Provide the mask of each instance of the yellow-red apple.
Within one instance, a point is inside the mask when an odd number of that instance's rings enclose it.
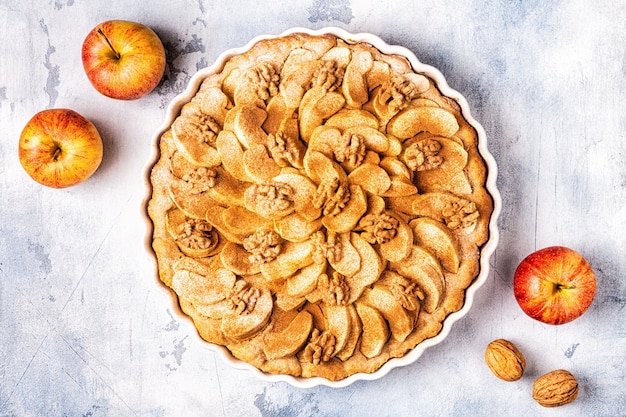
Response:
[[[574,250],[559,245],[542,249],[532,253],[522,260],[515,272],[513,285],[515,298],[523,311],[532,318],[544,323],[556,325],[567,323],[581,316],[590,306],[594,298],[596,290],[596,278],[591,266],[583,256]]]
[[[91,176],[97,169],[102,161],[103,153],[103,145],[100,134],[94,125],[87,119],[78,113],[70,109],[59,108],[44,110],[34,115],[26,124],[21,134],[18,146],[18,152],[20,163],[28,174],[38,183],[54,188],[63,188],[78,184]]]
[[[132,100],[140,98],[151,92],[159,83],[164,73],[166,62],[165,50],[159,37],[152,29],[140,23],[121,20],[110,20],[99,24],[88,33],[82,45],[82,61],[87,77],[96,90],[108,97],[123,100]]]

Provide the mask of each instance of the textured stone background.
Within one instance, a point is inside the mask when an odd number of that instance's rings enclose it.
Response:
[[[626,416],[625,382],[626,366],[625,276],[626,228],[626,75],[626,3],[607,0],[508,1],[314,0],[297,1],[209,0],[130,2],[119,0],[0,0],[0,385],[0,416],[383,416],[548,415],[529,397],[533,379],[554,368],[567,368],[580,378],[580,397],[574,404],[548,411],[551,416]],[[257,34],[279,33],[293,26],[315,27],[338,26],[353,32],[372,32],[388,42],[408,47],[424,62],[440,69],[452,87],[467,97],[474,115],[488,131],[489,147],[499,164],[498,185],[503,198],[499,247],[491,260],[492,270],[469,314],[455,325],[449,337],[412,364],[373,382],[359,382],[342,389],[318,388],[302,390],[283,383],[265,383],[249,372],[232,369],[197,341],[193,329],[175,316],[168,297],[153,279],[153,262],[145,252],[141,207],[145,194],[143,171],[151,155],[152,134],[162,123],[167,105],[197,70],[211,64],[223,50],[244,45]],[[117,102],[99,95],[87,82],[79,57],[84,36],[96,23],[113,17],[140,21],[156,29],[168,51],[168,70],[162,83],[150,96],[135,102]],[[48,190],[27,178],[17,159],[17,143],[22,127],[35,112],[50,107],[71,107],[91,119],[104,136],[105,158],[99,171],[87,182],[67,190]],[[512,276],[517,263],[531,251],[554,244],[568,245],[586,255],[597,273],[598,291],[592,308],[578,321],[558,327],[542,325],[524,316],[512,297]],[[526,354],[529,368],[521,381],[508,384],[494,378],[481,360],[486,343],[501,336],[516,342]]]

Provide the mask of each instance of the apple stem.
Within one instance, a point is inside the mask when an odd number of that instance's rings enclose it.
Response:
[[[117,60],[118,58],[118,61],[121,57],[120,53],[114,48],[112,44],[108,38],[104,33],[101,28],[98,28],[98,32],[106,41],[108,45],[114,54]]]
[[[554,292],[554,293],[558,293],[560,291],[564,289],[574,289],[577,287],[573,284],[555,283]]]
[[[62,149],[61,148],[57,146],[54,151],[53,156],[53,161],[56,162],[58,161],[62,153]]]

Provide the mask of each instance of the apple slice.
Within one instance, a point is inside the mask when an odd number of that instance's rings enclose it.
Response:
[[[287,119],[291,118],[294,114],[294,109],[289,107],[286,102],[285,94],[281,93],[271,98],[268,102],[266,109],[267,116],[262,125],[262,129],[269,134],[275,134],[281,130],[281,128]]]
[[[169,234],[172,238],[176,239],[179,234],[180,228],[184,225],[188,218],[183,211],[178,208],[179,207],[174,207],[167,211],[165,215],[165,227]]]
[[[315,72],[319,67],[319,61],[317,60],[316,53],[303,47],[292,51],[283,65],[281,72],[280,95],[283,95],[286,106],[292,112],[297,109],[308,86],[310,85]]]
[[[295,297],[303,297],[316,289],[319,277],[326,271],[326,263],[312,263],[312,264],[304,267],[292,276],[288,278],[285,284],[285,290],[288,295]]]
[[[271,261],[259,265],[261,273],[268,281],[273,282],[281,282],[291,277],[298,272],[298,268],[293,265],[286,265],[282,264],[275,259]]]
[[[318,57],[317,53],[312,50],[305,48],[295,48],[290,52],[282,66],[281,73],[282,83],[296,83],[302,86],[310,84],[312,78],[315,71],[319,66]]]
[[[300,135],[302,140],[308,142],[314,129],[322,124],[324,120],[330,117],[341,109],[345,103],[345,99],[340,93],[334,92],[327,92],[326,89],[320,86],[315,86],[305,93],[300,104],[298,113],[299,117]]]
[[[238,206],[232,206],[224,209],[222,213],[222,218],[224,226],[233,233],[243,235],[250,235],[260,229],[271,228],[273,222],[251,211],[244,207]]]
[[[449,228],[439,221],[426,217],[421,217],[411,221],[409,224],[413,232],[415,239],[415,243],[427,249],[436,256],[445,270],[453,273],[457,273],[460,265],[460,249],[458,241],[455,235]]]
[[[438,103],[433,100],[426,98],[420,97],[411,101],[411,106],[414,107],[441,107]]]
[[[341,183],[345,183],[347,180],[347,176],[343,168],[328,156],[321,152],[312,149],[308,149],[304,157],[304,168],[307,175],[315,184],[330,183],[336,178]]]
[[[410,72],[402,75],[406,80],[410,81],[412,85],[416,88],[417,93],[420,94],[425,93],[430,87],[430,81],[425,75]]]
[[[326,327],[335,337],[335,349],[332,355],[344,349],[349,339],[351,328],[351,318],[347,306],[343,305],[330,305],[324,304],[323,312],[326,319],[327,326]]]
[[[248,235],[244,233],[235,233],[224,224],[223,215],[226,209],[225,207],[215,204],[214,205],[207,207],[205,211],[205,220],[221,233],[228,240],[235,243],[241,244]]]
[[[213,303],[207,304],[198,304],[194,303],[193,306],[197,312],[208,318],[215,319],[221,319],[225,316],[231,313],[231,306],[228,300],[224,299]]]
[[[405,197],[414,196],[418,194],[418,188],[414,184],[409,181],[403,176],[391,176],[391,185],[389,189],[384,193],[383,193],[382,197],[387,197],[391,198],[396,197]]]
[[[304,304],[307,301],[305,297],[298,297],[292,296],[285,293],[279,292],[275,294],[275,305],[280,309],[285,312],[289,312],[300,309]]]
[[[317,329],[321,332],[326,331],[326,319],[320,306],[320,304],[307,303],[303,306],[302,311],[306,311],[310,313],[313,319],[313,327]]]
[[[314,129],[309,140],[308,149],[312,151],[317,151],[323,154],[328,158],[333,159],[335,150],[337,149],[342,141],[342,135],[340,130],[334,127],[330,127],[325,124]]]
[[[381,159],[379,164],[389,175],[391,177],[402,177],[411,182],[412,176],[411,172],[405,164],[396,158],[390,156],[386,156]]]
[[[221,84],[221,88],[224,93],[229,97],[234,97],[234,92],[236,87],[240,84],[240,80],[243,76],[244,70],[243,68],[234,67],[223,77]]]
[[[391,135],[387,135],[387,137],[389,141],[389,149],[382,155],[385,156],[389,156],[396,157],[401,154],[403,148],[402,141],[398,138],[395,137]]]
[[[345,276],[351,276],[357,273],[361,267],[361,259],[358,252],[351,242],[351,233],[349,232],[338,234],[339,242],[335,242],[341,246],[340,250],[341,256],[338,260],[329,259],[329,264],[339,273]]]
[[[376,195],[370,194],[367,198],[368,207],[367,214],[380,214],[386,210],[386,203],[385,199],[381,197]]]
[[[184,179],[191,173],[196,171],[200,166],[194,164],[186,158],[184,154],[178,150],[174,149],[169,160],[169,167],[172,174],[176,177],[180,179]]]
[[[309,335],[313,328],[313,317],[308,311],[300,311],[290,323],[287,327],[279,332],[271,332],[264,335],[263,344],[263,350],[266,356],[269,360],[282,358],[293,355],[300,351],[307,342]]]
[[[282,281],[294,275],[299,270],[313,263],[313,251],[314,249],[312,241],[296,242],[286,241],[283,246],[282,251],[274,260],[264,263],[260,265],[261,272],[266,279],[271,282]]]
[[[316,193],[317,187],[308,177],[297,172],[283,171],[272,179],[275,182],[288,184],[293,189],[293,199],[295,212],[301,215],[306,219],[312,221],[320,217],[321,215],[321,209],[314,207],[311,203]]]
[[[339,111],[328,119],[324,124],[324,126],[336,128],[343,132],[350,128],[357,127],[366,127],[377,130],[379,126],[378,123],[378,119],[371,113],[363,109],[346,109],[344,108]]]
[[[375,60],[371,68],[366,75],[367,85],[368,83],[368,90],[372,91],[390,79],[391,73],[389,64],[385,62],[381,61]]]
[[[276,162],[270,155],[265,145],[254,143],[248,149],[243,152],[243,165],[245,173],[255,182],[260,183],[271,181],[273,177],[279,175],[281,171],[281,167]]]
[[[429,217],[445,223],[443,212],[447,207],[453,205],[459,198],[453,194],[442,191],[437,192],[432,192],[421,194],[412,200],[411,210],[414,215],[422,217]]]
[[[312,242],[308,241],[302,242],[286,242],[281,253],[277,257],[278,262],[284,265],[299,269],[309,265],[312,261],[314,246]]]
[[[468,155],[463,145],[453,140],[441,137],[434,137],[430,139],[437,141],[442,146],[437,155],[443,161],[438,166],[431,169],[419,170],[415,172],[415,182],[423,192],[445,190],[449,190],[458,194],[471,194],[472,190],[470,183],[463,171],[468,163]],[[404,145],[408,146],[410,140]]]
[[[389,328],[383,316],[378,310],[360,302],[356,304],[356,309],[362,325],[360,351],[366,358],[370,359],[379,355],[382,351],[390,335]]]
[[[415,217],[412,207],[414,200],[420,195],[416,192],[411,195],[401,196],[388,196],[384,199],[388,208],[393,211],[402,216],[406,219]],[[392,182],[392,188],[393,186],[393,180]]]
[[[219,267],[214,263],[211,265],[204,264],[191,258],[184,257],[174,263],[173,269],[174,271],[171,287],[179,296],[188,300],[195,304],[204,305],[218,302],[225,299],[234,286],[236,277],[232,272]]]
[[[425,297],[423,292],[419,286],[411,279],[403,276],[396,272],[389,270],[385,270],[376,284],[387,288],[396,298],[399,303],[413,316],[416,321],[420,311],[422,301]]]
[[[361,297],[360,302],[368,305],[378,310],[383,316],[387,322],[391,331],[391,334],[394,339],[400,342],[404,341],[413,330],[414,325],[414,321],[412,317],[402,306],[390,291],[385,287],[380,285],[376,285],[371,289],[366,289]]]
[[[259,289],[260,294],[251,312],[240,314],[233,312],[222,317],[221,329],[225,336],[230,339],[237,340],[243,340],[251,337],[265,326],[270,319],[273,308],[273,299],[270,291],[263,289]]]
[[[379,252],[383,258],[391,262],[398,262],[406,258],[411,252],[413,244],[413,231],[409,225],[398,215],[391,211],[386,211],[386,214],[392,217],[398,221],[398,227],[395,236],[387,242],[379,243],[378,248]]]
[[[437,107],[424,106],[422,107],[410,107],[401,111],[388,122],[386,132],[400,139],[408,139],[423,131],[429,132],[435,135],[447,137],[454,135],[459,129],[459,125],[454,115],[450,112],[444,109]]]
[[[388,137],[383,133],[378,130],[378,127],[364,126],[352,126],[343,131],[344,135],[356,135],[361,137],[366,148],[378,153],[384,153],[388,151],[390,144]]]
[[[322,224],[328,229],[337,233],[343,233],[351,231],[356,225],[362,216],[367,210],[367,198],[365,193],[359,185],[351,184],[349,188],[350,190],[350,199],[340,212],[335,215],[327,215],[322,218]]]
[[[342,350],[336,350],[335,357],[343,361],[348,359],[354,354],[359,340],[361,336],[362,328],[361,321],[358,314],[354,304],[347,304],[346,307],[348,311],[350,318],[350,330],[348,338]]]
[[[231,104],[228,98],[220,88],[216,86],[212,86],[205,89],[202,89],[199,95],[201,95],[200,107],[204,113],[210,115],[220,126],[224,126],[225,119],[231,105]]]
[[[196,305],[185,299],[181,298],[179,302],[181,310],[193,320],[193,322],[197,329],[199,335],[209,343],[222,344],[228,343],[221,331],[221,318],[211,318],[199,312]]]
[[[464,195],[470,195],[473,191],[472,185],[470,183],[469,179],[464,171],[459,171],[451,175],[446,186],[424,186],[424,191],[439,190],[448,190],[454,193]],[[420,178],[419,182],[420,187],[424,184]]]
[[[439,307],[445,291],[445,281],[442,269],[440,264],[436,257],[427,250],[422,247],[414,244],[408,257],[397,263],[390,263],[390,268],[401,275],[411,279],[416,282],[425,294],[424,306],[425,312],[432,313]]]
[[[297,212],[294,212],[274,221],[274,230],[284,239],[293,242],[301,242],[310,238],[312,234],[319,230],[322,226],[322,222],[321,218],[309,220]]]
[[[380,195],[387,191],[391,185],[391,180],[388,173],[378,165],[370,163],[363,163],[352,171],[348,176],[348,179],[350,183],[358,185],[366,191],[376,195]]]
[[[184,182],[182,181],[178,181],[174,182],[171,182],[168,188],[168,192],[170,197],[176,206],[188,217],[199,219],[204,219],[207,210],[212,207],[218,206],[218,203],[207,193],[190,194],[185,191]]]
[[[316,110],[316,104],[326,95],[327,90],[321,86],[314,86],[304,94],[298,108],[299,132],[300,130],[302,140],[308,143],[309,140],[312,133],[315,128],[321,125],[324,119]],[[328,115],[326,118],[330,117],[332,115]]]
[[[233,132],[222,130],[218,135],[216,141],[216,148],[221,157],[221,161],[225,169],[236,179],[247,182],[252,180],[245,170],[243,163],[243,158],[244,152],[239,141]]]
[[[353,275],[344,277],[349,287],[349,295],[348,304],[355,302],[360,296],[365,288],[372,284],[379,278],[383,268],[383,263],[375,249],[357,233],[351,232],[351,243],[359,254],[361,261],[361,267],[358,272]]]
[[[316,103],[314,109],[311,116],[316,120],[320,120],[322,121],[327,119],[342,109],[345,103],[345,99],[340,93],[336,92],[328,92],[319,99]],[[303,126],[305,127],[305,132],[308,131],[306,122]]]
[[[326,52],[321,58],[322,61],[334,61],[338,67],[345,68],[350,61],[351,56],[351,52],[349,48],[345,46],[339,45],[333,47]]]
[[[196,114],[192,110],[182,113],[176,119],[172,125],[172,139],[178,151],[194,164],[199,166],[210,167],[214,167],[219,165],[221,161],[221,157],[217,151],[211,144],[216,138],[220,127],[215,125],[214,129],[209,129],[198,114],[200,113],[199,106],[195,103],[188,103],[187,106],[195,106]],[[188,107],[182,109],[189,109]]]
[[[364,105],[364,109],[376,115],[380,127],[385,127],[391,118],[397,114],[400,109],[389,105],[390,96],[388,90],[385,85],[388,81],[389,77],[388,78],[380,81],[377,86],[371,88],[370,97],[369,101]]]
[[[212,187],[208,189],[206,193],[218,203],[227,206],[243,206],[244,197],[244,193],[246,189],[246,184],[236,179],[227,171],[221,167],[217,167],[215,170],[215,183]]]
[[[470,229],[475,226],[480,214],[475,203],[471,201],[448,192],[440,191],[436,192],[430,192],[416,196],[412,201],[411,208],[414,215],[425,217],[429,217],[442,222],[448,227],[454,230],[459,229]]]
[[[263,145],[267,143],[267,134],[261,127],[268,116],[266,111],[252,104],[244,104],[233,107],[228,113],[224,123],[223,130],[232,131],[246,150],[254,144],[261,144]]]
[[[245,250],[241,245],[231,242],[227,242],[220,253],[220,258],[225,268],[237,275],[243,276],[256,274],[260,272],[259,264],[253,263],[251,262],[249,257],[250,253]]]
[[[238,70],[232,71],[232,67],[224,72],[229,73],[227,79],[235,71],[237,80],[235,82],[225,79],[222,87],[226,93],[232,91],[233,102],[237,105],[253,105],[261,108],[265,108],[267,100],[278,93],[278,85],[280,78],[278,61],[283,61],[287,56],[281,53],[280,56],[274,54],[270,57],[265,57],[259,54],[249,58],[245,63],[240,61],[241,66]],[[276,59],[276,63],[272,62]]]
[[[366,77],[367,72],[372,68],[374,61],[372,55],[369,51],[361,50],[357,50],[352,53],[351,59],[346,68],[342,85],[342,91],[348,106],[355,108],[359,108],[369,100],[369,94]]]

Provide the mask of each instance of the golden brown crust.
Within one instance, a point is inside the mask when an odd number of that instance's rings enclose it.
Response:
[[[152,195],[147,209],[154,226],[153,239],[160,279],[177,294],[182,311],[191,317],[202,339],[227,348],[235,357],[269,373],[340,380],[355,373],[373,373],[391,358],[401,357],[424,340],[439,334],[444,318],[463,307],[466,290],[479,273],[479,249],[487,240],[493,201],[485,188],[487,170],[477,147],[478,137],[454,100],[442,95],[431,78],[413,72],[407,58],[383,54],[367,43],[351,44],[331,35],[294,34],[256,43],[248,52],[231,57],[221,70],[207,77],[160,140],[160,155],[151,172]]]

